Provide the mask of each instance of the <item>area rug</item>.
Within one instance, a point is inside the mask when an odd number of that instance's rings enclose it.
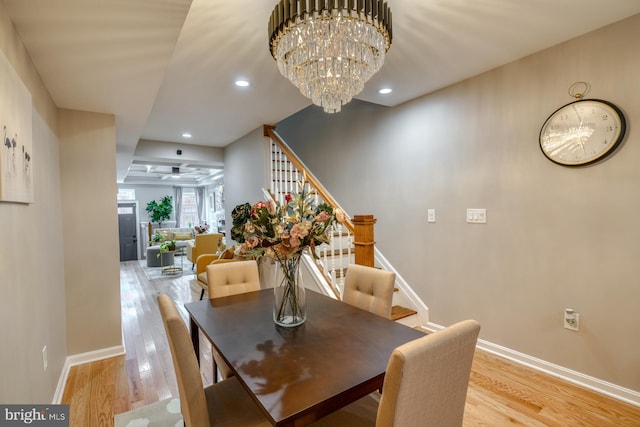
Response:
[[[183,271],[169,274],[167,273],[162,274],[162,269],[159,267],[148,267],[146,259],[140,260],[139,263],[144,273],[148,280],[169,279],[173,279],[180,276],[185,275],[192,275],[195,273],[191,268],[191,262],[184,256],[184,260],[180,260],[180,256],[176,258],[174,266],[178,267],[182,266],[182,270]]]
[[[123,413],[114,415],[114,427],[183,427],[184,425],[182,416],[180,410],[180,403],[178,398],[169,398],[158,402]]]

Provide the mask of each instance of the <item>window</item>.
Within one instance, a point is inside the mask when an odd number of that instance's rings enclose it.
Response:
[[[118,189],[117,200],[120,201],[128,201],[135,200],[135,189]]]
[[[119,215],[130,214],[134,214],[134,212],[133,207],[129,206],[124,207],[118,206],[118,213]]]
[[[208,191],[207,202],[207,218],[211,221],[210,225],[215,225],[217,226],[216,222],[217,214],[216,216],[215,193],[215,189],[209,187]]]
[[[185,228],[188,227],[192,227],[200,223],[199,222],[197,212],[197,208],[195,192],[193,188],[183,188],[182,195],[182,199],[180,219],[180,224],[177,226]]]

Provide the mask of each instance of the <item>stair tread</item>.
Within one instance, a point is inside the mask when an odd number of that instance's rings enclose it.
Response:
[[[417,311],[414,310],[406,307],[396,305],[392,307],[391,319],[395,321],[413,315],[417,314]]]

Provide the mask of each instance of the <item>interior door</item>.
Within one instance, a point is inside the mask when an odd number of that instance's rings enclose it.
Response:
[[[118,203],[119,240],[120,244],[120,261],[138,260],[137,241],[136,212],[136,203]]]

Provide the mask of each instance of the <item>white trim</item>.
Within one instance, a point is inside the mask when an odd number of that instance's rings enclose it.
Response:
[[[413,306],[412,308],[418,312],[417,317],[417,324],[420,325],[428,324],[429,320],[429,309],[404,279],[378,249],[378,248],[374,246],[374,252],[375,262],[377,266],[381,266],[384,270],[391,271],[396,274],[396,285],[399,291]]]
[[[69,372],[71,367],[82,364],[89,363],[114,357],[124,355],[125,353],[125,349],[123,345],[111,347],[97,350],[80,354],[72,355],[67,357],[63,366],[53,398],[52,404],[58,404],[61,402],[68,377]]]
[[[306,268],[309,275],[313,280],[317,288],[325,295],[336,300],[337,298],[327,281],[311,256],[305,252],[302,257],[303,264]]]
[[[640,392],[622,387],[615,384],[598,379],[556,364],[492,343],[488,341],[479,339],[477,347],[481,349],[519,364],[536,370],[568,382],[638,407],[640,407]],[[429,322],[423,328],[429,331],[434,332],[443,329],[443,326]]]

